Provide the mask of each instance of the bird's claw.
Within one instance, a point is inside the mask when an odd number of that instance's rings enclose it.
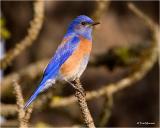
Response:
[[[84,98],[86,95],[86,94],[83,88],[82,87],[80,88],[76,88],[76,89],[80,94],[81,92],[81,96],[82,94]]]

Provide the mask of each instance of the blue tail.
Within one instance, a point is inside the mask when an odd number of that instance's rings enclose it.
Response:
[[[25,103],[24,109],[28,109],[27,108],[36,98],[41,91],[42,91],[43,85],[40,85],[34,93],[29,99],[26,104]]]
[[[43,78],[39,86],[33,94],[29,99],[25,105],[24,108],[25,109],[34,101],[39,94],[40,93],[46,89],[47,89],[47,85],[48,86],[46,83],[48,79],[51,79],[51,76],[49,75],[44,77]],[[53,79],[53,78],[52,77],[52,79]]]

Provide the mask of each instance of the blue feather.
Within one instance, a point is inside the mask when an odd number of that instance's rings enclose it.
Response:
[[[71,34],[68,38],[70,39],[65,43],[60,45],[57,50],[54,56],[49,63],[46,68],[44,72],[43,78],[42,79],[38,87],[31,97],[29,99],[25,105],[24,108],[25,109],[34,101],[39,94],[40,92],[44,91],[46,85],[46,81],[50,79],[55,80],[58,75],[59,71],[59,70],[61,66],[72,54],[77,47],[80,41],[80,40],[77,36],[73,35],[71,37]],[[67,38],[66,36],[65,38]]]
[[[69,35],[66,37],[64,38],[69,38],[69,39],[66,43],[59,46],[53,58],[52,58],[44,72],[44,75],[46,75],[52,71],[50,70],[52,70],[57,67],[57,68],[61,68],[59,67],[66,61],[76,48],[78,45],[78,44],[80,41],[79,37],[78,37],[74,35]]]

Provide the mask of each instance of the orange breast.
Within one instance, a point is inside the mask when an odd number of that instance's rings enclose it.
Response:
[[[85,39],[82,37],[80,37],[80,41],[79,45],[75,51],[73,53],[68,59],[62,66],[60,70],[60,71],[64,78],[65,77],[73,77],[74,73],[75,75],[80,66],[82,60],[85,55],[89,55],[91,51],[92,45],[92,44],[89,40]]]

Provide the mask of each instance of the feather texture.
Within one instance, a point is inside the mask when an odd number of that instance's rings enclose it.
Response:
[[[30,98],[25,105],[25,109],[35,100],[39,93],[43,91],[52,85],[52,84],[47,82],[48,80],[53,81],[55,81],[56,77],[58,76],[59,70],[62,64],[71,56],[73,52],[77,47],[79,42],[79,38],[76,36],[68,36],[70,37],[65,37],[65,39],[63,39],[68,41],[64,43],[62,40],[62,43],[58,48],[54,56],[49,63],[46,68],[44,72],[43,78],[42,79],[37,89]]]
[[[82,60],[83,62],[85,57],[90,55],[91,50],[92,46],[92,42],[91,42],[87,39],[84,38],[80,36],[78,37],[80,41],[77,48],[75,49],[73,53],[62,65],[60,69],[60,73],[63,78],[65,79],[74,80],[74,79],[79,76],[77,76],[80,69],[83,69],[81,68],[80,67],[82,62]],[[85,64],[84,67],[86,67]],[[83,73],[82,70],[81,72]]]

